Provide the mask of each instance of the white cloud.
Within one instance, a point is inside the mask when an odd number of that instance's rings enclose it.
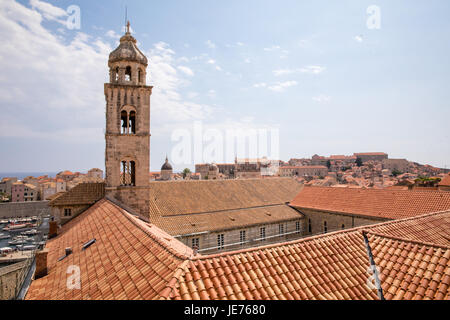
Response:
[[[216,96],[216,91],[212,89],[210,90],[209,90],[207,95],[211,98],[215,98]]]
[[[170,48],[169,44],[162,42],[157,42],[147,55],[149,59],[151,68],[149,68],[150,78],[154,87],[152,97],[152,117],[158,126],[162,126],[166,123],[171,122],[179,122],[205,119],[211,115],[213,108],[207,105],[200,104],[184,100],[179,92],[182,87],[187,83],[176,73],[179,68],[175,65],[176,57],[176,53]]]
[[[217,62],[213,59],[209,59],[207,62],[207,64],[214,64]]]
[[[62,24],[66,24],[66,21],[61,19],[62,17],[66,17],[68,15],[66,11],[64,9],[57,7],[45,2],[37,0],[30,0],[30,4],[33,9],[37,9],[42,15],[45,19],[58,22]]]
[[[0,5],[0,36],[3,44],[0,48],[0,103],[3,113],[0,119],[0,136],[29,137],[38,137],[68,141],[84,139],[91,141],[104,141],[103,131],[105,120],[105,102],[103,84],[109,81],[107,61],[112,48],[109,37],[95,38],[81,32],[70,33],[71,39],[65,37],[58,32],[54,34],[42,26],[43,21],[62,15],[62,11],[54,10],[54,7],[43,6],[41,1],[34,2],[35,8],[29,8],[12,0],[1,0]],[[179,91],[187,82],[180,75],[189,73],[188,69],[177,68],[175,53],[166,43],[158,42],[149,52],[148,83],[154,81],[152,100],[152,116],[157,127],[162,122],[190,121],[194,119],[205,119],[212,113],[213,107],[181,99]]]
[[[315,101],[319,103],[327,103],[331,101],[331,98],[329,96],[323,95],[318,95],[320,96],[316,96],[312,98]]]
[[[243,61],[246,63],[251,63],[251,60],[248,58],[247,58]]]
[[[354,41],[355,39],[356,41],[361,43],[362,41],[363,43],[363,35],[358,35],[354,37]]]
[[[281,47],[277,45],[275,45],[273,46],[264,48],[263,50],[266,51],[270,52],[271,51],[279,50]]]
[[[43,20],[53,20],[63,15],[63,10],[39,1],[34,1],[31,9],[11,0],[2,0],[0,4],[0,37],[4,45],[0,46],[0,67],[8,77],[0,77],[0,104],[4,113],[0,119],[1,135],[15,135],[44,136],[49,135],[56,139],[63,139],[69,135],[61,132],[72,132],[75,137],[82,137],[85,132],[101,132],[104,124],[104,100],[102,87],[108,76],[107,59],[111,48],[108,43],[93,39],[84,33],[77,33],[71,41],[55,35],[42,26]],[[102,138],[102,134],[92,137],[93,139]],[[5,132],[6,126],[10,132]]]
[[[204,43],[206,44],[208,48],[213,49],[217,48],[216,47],[216,44],[211,41],[212,40],[208,40]]]
[[[273,85],[268,87],[269,90],[276,92],[281,92],[285,91],[285,89],[289,87],[296,86],[298,83],[295,81],[288,81],[284,82],[277,82],[277,83]]]
[[[252,86],[255,88],[259,88],[266,87],[267,85],[267,84],[263,82],[264,83],[257,83]]]
[[[322,66],[306,66],[308,67],[301,68],[300,71],[301,72],[303,73],[318,74],[322,73],[326,68]]]
[[[114,30],[108,30],[105,34],[107,37],[115,39],[119,39],[120,37],[119,33],[118,35]]]
[[[322,66],[306,66],[306,67],[295,69],[281,69],[275,70],[274,69],[273,74],[278,77],[279,76],[288,75],[298,73],[318,74],[322,73],[326,68]]]
[[[188,67],[184,66],[178,66],[177,68],[185,74],[189,76],[194,76],[194,72]]]

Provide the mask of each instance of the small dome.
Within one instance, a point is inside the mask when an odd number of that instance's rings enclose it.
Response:
[[[209,171],[214,171],[218,170],[218,166],[217,165],[213,163],[214,164],[210,164],[209,167]]]
[[[128,61],[137,62],[147,66],[148,61],[144,54],[139,50],[136,44],[136,40],[128,30],[125,35],[120,38],[120,44],[115,50],[110,53],[109,58],[109,63],[114,63],[120,61]]]
[[[173,170],[173,169],[170,163],[168,162],[168,158],[166,157],[165,163],[162,165],[161,170]]]

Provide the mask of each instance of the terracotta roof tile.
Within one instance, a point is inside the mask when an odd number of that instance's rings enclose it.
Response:
[[[440,191],[426,191],[383,189],[363,189],[320,187],[304,187],[289,205],[294,207],[336,212],[354,215],[377,217],[383,219],[398,219],[416,216],[432,212],[436,212],[450,209],[450,192]]]
[[[48,241],[46,246],[50,251],[48,257],[49,275],[33,281],[28,291],[26,299],[152,299],[159,298],[163,292],[178,268],[182,267],[187,255],[193,254],[191,250],[161,230],[140,220],[121,209],[104,198],[79,216],[68,222],[64,227],[65,231],[55,238]],[[80,266],[81,284],[81,290],[68,290],[65,284],[67,280],[66,270],[69,265],[76,265]],[[57,261],[59,257],[63,256],[65,247],[72,247],[73,253],[61,261]],[[81,250],[82,244],[95,238],[96,242],[85,250]],[[172,292],[171,287],[165,291]],[[139,247],[140,254],[136,254]]]
[[[245,227],[257,224],[297,219],[303,216],[286,204],[301,190],[302,185],[290,178],[275,178],[268,179],[219,180],[154,182],[150,183],[150,221],[172,235],[191,234],[206,231],[216,231],[240,227]]]
[[[379,270],[382,289],[386,299],[450,299],[450,247],[444,240],[450,238],[450,228],[445,226],[450,216],[450,211],[428,214],[418,217],[393,221],[306,238],[285,243],[212,255],[194,257],[191,250],[155,226],[146,223],[127,213],[107,200],[101,200],[85,212],[68,223],[63,233],[46,244],[49,249],[49,275],[33,282],[27,294],[28,299],[244,299],[378,299],[377,291],[367,285],[369,260],[363,234],[366,233],[375,263]],[[66,289],[67,265],[78,264],[81,270],[82,284],[81,291]],[[81,251],[80,244],[94,237],[98,240],[85,251]],[[63,261],[57,261],[68,245],[75,251]],[[416,226],[426,224],[429,228],[419,232]]]
[[[450,186],[450,173],[444,177],[439,183],[438,185],[441,186]]]
[[[105,183],[80,183],[70,190],[61,194],[61,195],[54,198],[49,202],[49,206],[70,205],[92,204],[99,200],[103,198],[105,194]]]

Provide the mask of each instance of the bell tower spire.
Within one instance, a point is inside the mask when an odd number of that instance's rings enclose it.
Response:
[[[150,156],[150,98],[152,91],[152,86],[147,86],[146,81],[148,61],[144,54],[139,50],[136,44],[136,39],[130,34],[130,24],[128,20],[126,27],[125,34],[121,37],[119,46],[110,53],[108,62],[110,77],[110,81],[104,85],[106,104],[106,127],[105,138],[106,142],[105,155],[105,167],[106,195],[112,197],[128,206],[144,217],[149,217],[149,178]]]

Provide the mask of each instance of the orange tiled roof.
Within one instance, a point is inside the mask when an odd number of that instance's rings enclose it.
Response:
[[[150,182],[150,221],[173,235],[189,234],[202,231],[223,230],[257,224],[297,219],[302,217],[297,211],[286,205],[303,186],[291,178],[276,178],[272,179],[213,180],[196,181],[192,180],[182,181]]]
[[[326,166],[318,165],[312,165],[310,166],[281,166],[280,169],[327,169],[327,167]]]
[[[118,207],[106,199],[102,199],[86,211],[66,224],[63,233],[47,242],[46,247],[49,251],[48,258],[48,275],[44,277],[33,281],[28,291],[26,299],[65,299],[95,299],[99,300],[114,299],[158,299],[188,255],[192,254],[191,250],[161,230],[143,222]],[[81,290],[68,289],[66,285],[67,279],[67,268],[72,265],[80,266],[81,284]],[[61,261],[57,261],[64,253],[66,247],[71,247],[74,252]],[[95,238],[96,242],[87,249],[81,250],[82,245]]]
[[[151,222],[172,235],[182,235],[203,232],[207,231],[216,232],[223,230],[239,228],[245,228],[256,225],[263,224],[271,224],[283,221],[302,219],[304,215],[284,204],[277,205],[233,210],[229,210],[214,212],[209,212],[198,214],[188,214],[163,216],[155,214],[151,216]],[[151,210],[157,210],[156,207]],[[155,204],[151,203],[151,206]]]
[[[364,155],[370,156],[377,155],[383,155],[383,156],[387,155],[386,153],[382,152],[368,152],[366,153],[354,153],[355,156]]]
[[[68,170],[66,170],[62,172],[61,171],[60,175],[74,175],[74,173]]]
[[[276,178],[267,180],[263,179],[219,180],[203,180],[199,181],[193,180],[161,182],[150,182],[150,196],[151,200],[160,211],[155,212],[164,216],[185,214],[213,212],[265,206],[270,205],[284,204],[290,201],[301,189],[302,185],[290,178]]]
[[[441,186],[450,186],[450,173],[442,179],[439,183],[438,185]]]
[[[287,243],[195,258],[187,264],[185,273],[178,279],[178,284],[172,293],[176,299],[358,299],[378,299],[376,289],[367,287],[369,262],[361,227],[355,229],[307,238]],[[376,233],[366,226],[368,238],[376,266],[379,270],[382,289],[386,299],[450,299],[450,242],[445,246],[423,243],[407,239],[397,239],[385,234]],[[417,219],[417,225],[426,220],[450,219],[450,212],[444,212]],[[402,221],[395,221],[396,225],[402,229],[407,230]],[[407,225],[414,226],[414,218],[406,221]],[[447,237],[450,236],[450,228],[443,229]],[[384,224],[374,225],[379,227],[393,223],[389,222]]]
[[[388,219],[397,219],[410,217],[432,212],[440,211],[450,209],[450,193],[447,192],[435,191],[384,189],[364,189],[321,187],[308,187],[302,189],[296,197],[292,201],[290,205],[299,208],[304,208],[366,216]]]
[[[48,203],[50,206],[69,205],[77,205],[92,204],[99,200],[103,198],[105,194],[105,183],[80,183],[73,188],[67,192],[65,192]]]
[[[377,291],[367,285],[369,261],[363,235],[365,229],[375,263],[379,270],[382,289],[385,299],[450,299],[450,246],[433,244],[410,239],[420,237],[421,232],[408,232],[424,222],[430,223],[424,233],[443,232],[442,239],[450,239],[450,228],[440,226],[450,220],[450,211],[425,215],[421,217],[394,221],[316,236],[280,244],[212,255],[194,257],[189,249],[154,226],[144,223],[106,200],[102,200],[67,224],[62,234],[48,242],[50,267],[46,277],[33,281],[27,295],[27,299],[250,299],[378,299]],[[76,264],[81,267],[81,290],[66,290],[67,266]],[[60,262],[56,261],[68,245],[74,249],[73,254]],[[80,244],[96,237],[97,242],[85,251],[80,251]],[[404,230],[403,238],[396,238],[389,233],[396,229]]]

